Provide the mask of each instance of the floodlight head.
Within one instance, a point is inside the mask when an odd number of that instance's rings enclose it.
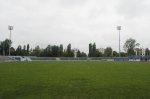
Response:
[[[13,26],[8,26],[8,30],[13,30]]]
[[[117,26],[117,30],[121,30],[121,26]]]

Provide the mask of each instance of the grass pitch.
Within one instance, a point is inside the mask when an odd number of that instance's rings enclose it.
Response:
[[[86,61],[74,61],[70,62],[64,61],[53,61],[51,62],[29,62],[7,63],[0,63],[0,99],[150,99],[150,63],[148,62],[104,62],[92,61],[94,62]]]

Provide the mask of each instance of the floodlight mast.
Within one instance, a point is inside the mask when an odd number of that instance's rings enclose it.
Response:
[[[10,30],[10,34],[9,43],[9,55],[10,57],[10,53],[11,43],[11,31],[13,30],[13,26],[8,26],[8,30]]]
[[[119,31],[119,58],[121,56],[120,51],[121,53],[120,44],[120,36],[121,26],[117,26],[117,30]]]
[[[74,58],[77,58],[77,54],[78,50],[77,48],[74,48]]]

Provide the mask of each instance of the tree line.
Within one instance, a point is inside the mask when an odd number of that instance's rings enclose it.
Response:
[[[58,45],[47,45],[47,47],[45,48],[40,48],[40,47],[38,44],[36,47],[32,49],[29,44],[23,46],[19,45],[18,46],[16,49],[13,47],[11,47],[10,46],[11,46],[12,42],[8,39],[5,40],[0,43],[0,55],[4,55],[8,56],[9,54],[9,46],[10,47],[10,50],[12,56],[30,56],[45,57],[74,57],[74,49],[71,48],[71,44],[69,44],[67,45],[67,49],[64,49],[62,44]],[[87,57],[86,53],[84,52],[79,51],[81,50],[77,50],[77,57]]]
[[[30,48],[30,45],[28,44],[23,46],[19,45],[18,46],[16,49],[13,47],[11,47],[12,43],[8,38],[0,43],[0,55],[9,55],[9,47],[11,48],[10,49],[11,55],[14,56],[29,56],[46,57],[74,57],[75,50],[78,58],[79,57],[111,57],[119,57],[119,53],[118,52],[113,50],[111,47],[107,47],[104,49],[100,49],[96,47],[96,43],[90,43],[89,46],[89,53],[87,54],[84,52],[82,52],[78,49],[77,51],[74,49],[71,48],[71,44],[68,44],[66,49],[65,50],[62,44],[58,45],[47,45],[47,47],[45,48],[40,48],[40,46],[39,45],[34,48]],[[121,57],[126,57],[131,55],[135,55],[137,54],[139,55],[141,49],[139,47],[140,44],[135,41],[137,40],[130,38],[126,40],[123,47],[125,52],[122,52],[120,53]],[[146,55],[150,55],[150,50],[147,48],[146,47],[145,53]]]

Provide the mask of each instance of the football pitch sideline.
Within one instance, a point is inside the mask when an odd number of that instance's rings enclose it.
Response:
[[[0,99],[150,99],[150,62],[111,62],[89,61],[52,61],[50,62],[20,62],[4,63],[0,63]]]

